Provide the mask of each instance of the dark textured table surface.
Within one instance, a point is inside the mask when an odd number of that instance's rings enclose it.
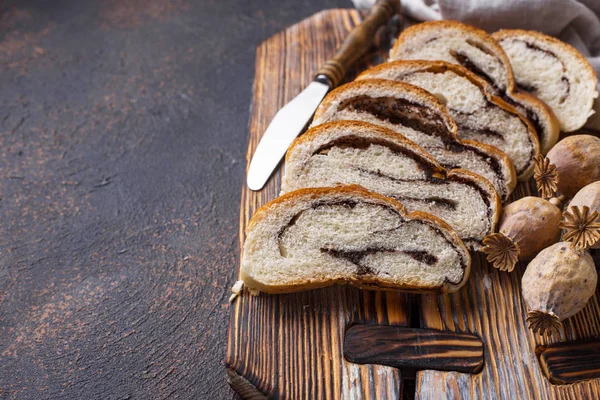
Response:
[[[224,362],[230,288],[237,276],[239,198],[244,176],[248,118],[253,76],[255,47],[268,36],[324,8],[351,6],[348,0],[230,0],[212,1],[170,0],[22,1],[0,1],[0,376],[0,399],[85,399],[172,398],[217,399],[234,397],[225,380]]]

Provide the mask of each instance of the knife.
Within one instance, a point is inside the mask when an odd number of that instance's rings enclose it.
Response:
[[[388,22],[393,15],[400,12],[400,0],[378,0],[365,20],[351,31],[333,58],[327,62],[317,73],[314,80],[298,95],[278,111],[265,132],[254,153],[248,170],[247,185],[251,190],[258,191],[263,187],[295,138],[302,132],[312,117],[317,107],[328,92],[340,84],[344,77],[348,68],[365,54],[373,42],[378,28]]]

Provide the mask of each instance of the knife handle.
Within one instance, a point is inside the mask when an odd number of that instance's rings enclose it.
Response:
[[[376,4],[372,7],[369,16],[359,25],[352,30],[332,59],[328,60],[322,68],[316,73],[316,80],[322,81],[325,77],[329,85],[332,89],[338,86],[344,78],[348,68],[352,66],[357,60],[365,54],[373,42],[377,31],[379,27],[387,23],[393,15],[400,12],[401,7],[399,0],[377,0]]]

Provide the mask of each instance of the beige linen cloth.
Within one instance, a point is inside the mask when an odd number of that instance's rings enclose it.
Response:
[[[419,21],[444,19],[461,21],[476,26],[489,32],[493,32],[502,29],[524,29],[535,30],[558,38],[574,46],[589,60],[596,73],[600,73],[600,0],[401,0],[403,13],[413,19]],[[600,101],[596,101],[595,107],[596,113],[588,121],[586,127],[600,131]],[[367,8],[374,4],[375,0],[352,0],[357,8]]]

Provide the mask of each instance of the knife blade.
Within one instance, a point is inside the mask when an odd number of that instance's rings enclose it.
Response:
[[[313,81],[298,95],[277,112],[264,134],[255,151],[248,171],[247,184],[250,189],[256,191],[262,188],[295,138],[300,134],[312,117],[316,109],[331,87],[324,83]]]
[[[277,112],[275,116],[265,132],[254,153],[248,170],[247,185],[252,191],[258,191],[263,187],[279,163],[293,141],[304,129],[328,91],[338,86],[345,76],[347,69],[366,53],[373,41],[378,28],[388,22],[391,17],[400,12],[400,4],[398,0],[378,0],[365,20],[351,31],[334,57],[325,64],[317,73],[314,81],[309,84],[303,91]]]

